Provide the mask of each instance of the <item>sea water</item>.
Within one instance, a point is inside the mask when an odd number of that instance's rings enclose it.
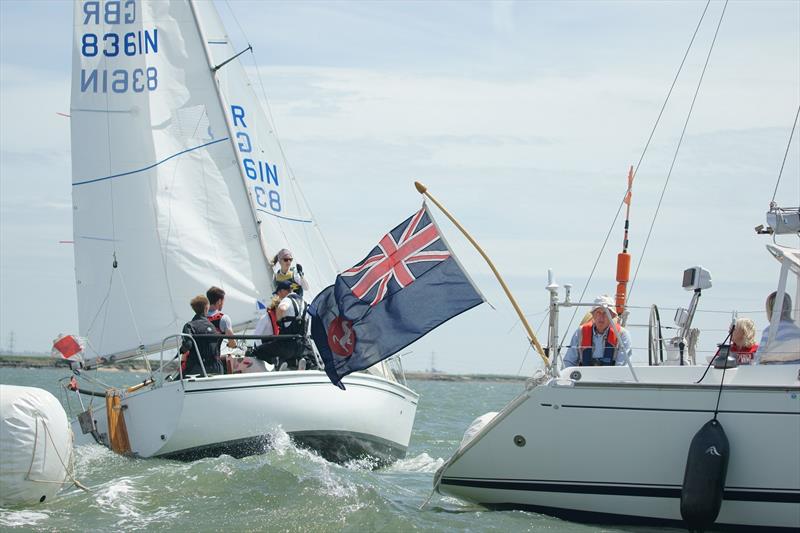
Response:
[[[76,447],[76,478],[91,491],[87,493],[74,487],[65,488],[54,501],[24,509],[0,509],[0,529],[20,531],[265,531],[296,532],[351,531],[437,531],[568,532],[653,531],[657,529],[587,526],[525,511],[493,511],[450,497],[435,494],[428,505],[419,509],[431,493],[433,474],[457,447],[465,429],[474,418],[488,411],[496,411],[523,390],[523,382],[445,381],[412,381],[408,385],[421,395],[407,457],[375,472],[368,463],[331,464],[312,452],[295,447],[286,433],[273,435],[272,446],[262,454],[241,459],[224,456],[191,462],[125,458],[97,445]],[[81,409],[72,394],[68,403],[57,382],[68,374],[62,370],[4,368],[0,370],[0,383],[40,387],[53,393],[73,414]],[[103,372],[96,375],[109,385],[131,384],[146,377],[132,372]]]

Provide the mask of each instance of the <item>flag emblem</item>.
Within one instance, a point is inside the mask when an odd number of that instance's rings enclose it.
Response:
[[[355,347],[356,336],[353,327],[353,322],[338,315],[330,324],[328,328],[328,343],[332,351],[337,355],[343,357],[347,357],[351,356]]]

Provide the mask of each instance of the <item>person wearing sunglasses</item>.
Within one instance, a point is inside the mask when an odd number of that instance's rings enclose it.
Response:
[[[301,264],[293,264],[294,259],[290,250],[284,248],[277,253],[271,262],[273,267],[280,266],[273,278],[274,287],[281,281],[287,281],[291,284],[293,292],[303,296],[303,291],[309,289],[308,283],[305,279]]]

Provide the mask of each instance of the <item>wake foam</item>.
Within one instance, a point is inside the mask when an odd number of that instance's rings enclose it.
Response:
[[[47,520],[50,516],[49,512],[43,511],[15,510],[8,510],[0,509],[0,526],[5,527],[10,527],[33,526],[37,525],[41,522]]]
[[[434,473],[446,462],[441,458],[433,458],[424,452],[414,457],[402,459],[387,467],[385,470],[391,472],[404,472],[427,473]]]

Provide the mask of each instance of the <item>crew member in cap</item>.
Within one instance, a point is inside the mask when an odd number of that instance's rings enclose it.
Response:
[[[254,335],[278,335],[279,331],[277,315],[277,308],[280,303],[291,291],[291,284],[285,281],[283,282],[278,282],[272,298],[265,314],[260,318],[255,327],[254,331]]]
[[[264,316],[262,316],[255,326],[254,335],[265,336],[276,336],[281,333],[278,321],[278,307],[283,300],[291,293],[291,284],[287,281],[281,281],[276,284],[275,290],[271,301]],[[283,345],[278,342],[274,342],[274,339],[265,341],[263,339],[257,342],[252,355],[256,358],[278,366],[279,362],[278,360],[282,352]]]
[[[616,314],[612,297],[603,294],[594,300],[594,306],[591,311],[592,319],[581,325],[573,335],[569,348],[564,358],[564,367],[583,366],[603,366],[626,365],[631,353],[631,342],[629,333],[619,325],[619,337],[612,326],[605,309],[607,309],[616,321]]]
[[[276,294],[285,295],[277,306],[276,317],[280,335],[299,335],[298,350],[286,356],[277,370],[284,370],[288,367],[303,370],[307,369],[308,362],[313,360],[312,350],[307,340],[308,328],[308,322],[307,305],[300,294],[291,291],[290,281],[277,281],[276,286]]]
[[[305,319],[307,305],[300,294],[293,292],[293,286],[291,282],[287,281],[278,281],[276,284],[276,294],[282,297],[277,307],[276,312],[277,323],[281,334],[306,334]]]

